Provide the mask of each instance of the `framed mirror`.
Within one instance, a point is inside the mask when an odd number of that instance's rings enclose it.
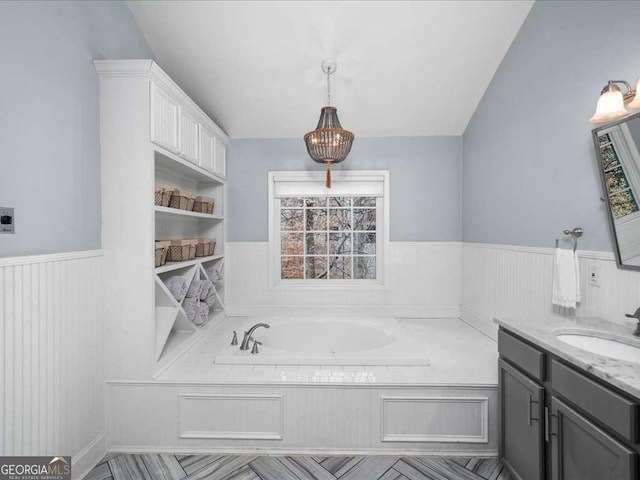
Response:
[[[614,242],[614,251],[619,268],[640,270],[640,113],[638,113],[594,129],[593,133],[594,145],[603,187],[603,198],[607,205],[609,221]]]

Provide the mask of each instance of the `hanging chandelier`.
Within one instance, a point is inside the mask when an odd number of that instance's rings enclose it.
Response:
[[[321,108],[320,118],[318,123],[316,129],[304,135],[304,139],[309,155],[315,162],[322,163],[326,163],[327,167],[326,187],[331,189],[331,163],[339,163],[346,159],[351,149],[352,144],[355,137],[352,132],[342,129],[340,122],[337,115],[337,109],[331,105],[330,88],[330,75],[334,73],[336,69],[336,61],[332,59],[325,59],[321,65],[323,70],[327,76],[327,106]]]

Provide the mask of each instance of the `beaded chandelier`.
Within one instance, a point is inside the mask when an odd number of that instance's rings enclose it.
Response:
[[[337,109],[331,105],[330,92],[330,75],[336,70],[336,62],[332,59],[327,59],[322,62],[322,69],[327,75],[327,106],[321,108],[320,118],[318,123],[316,129],[304,135],[304,139],[309,155],[315,162],[322,163],[326,163],[327,167],[326,187],[331,189],[331,163],[339,163],[346,159],[351,149],[352,144],[355,137],[352,132],[342,129],[340,122],[337,115]]]

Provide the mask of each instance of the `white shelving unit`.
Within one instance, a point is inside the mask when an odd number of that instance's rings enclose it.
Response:
[[[108,321],[105,326],[107,339],[106,353],[117,360],[108,362],[108,379],[146,379],[156,376],[178,358],[224,315],[224,282],[220,281],[216,287],[216,301],[204,326],[197,326],[188,319],[181,302],[176,301],[164,283],[172,275],[181,275],[190,279],[207,279],[214,268],[221,272],[224,265],[224,225],[226,154],[227,135],[151,60],[95,61],[100,80],[101,136],[104,272],[106,278],[105,305]],[[156,269],[154,262],[154,241],[184,238],[216,238],[214,255],[183,262],[171,262]],[[169,184],[216,200],[213,213],[206,214],[153,205],[155,183]]]

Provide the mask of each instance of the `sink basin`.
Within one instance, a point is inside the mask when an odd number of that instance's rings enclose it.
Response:
[[[563,342],[583,350],[600,355],[625,361],[636,363],[640,363],[640,347],[635,346],[612,339],[608,339],[584,334],[559,334],[555,337]]]

